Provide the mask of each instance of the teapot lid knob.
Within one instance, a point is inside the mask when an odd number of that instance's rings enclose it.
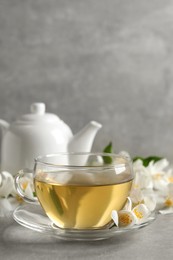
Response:
[[[31,104],[31,105],[30,109],[32,114],[42,115],[45,114],[46,107],[44,103],[35,103]]]

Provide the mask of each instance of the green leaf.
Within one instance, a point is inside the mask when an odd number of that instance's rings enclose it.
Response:
[[[103,153],[113,153],[113,149],[112,142],[111,142],[104,148]],[[111,164],[112,162],[112,158],[109,156],[103,156],[103,160],[105,164]]]
[[[103,153],[113,153],[113,146],[111,141],[105,148],[104,147]]]
[[[34,190],[33,195],[35,198],[36,196],[36,192]]]
[[[143,164],[146,168],[152,160],[153,162],[154,160],[154,163],[164,158],[156,156],[150,156],[146,158],[143,160]]]
[[[143,166],[147,167],[152,160],[154,163],[164,158],[156,156],[151,156],[144,158],[143,158],[139,156],[138,156],[134,158],[133,157],[133,162],[135,162],[137,160],[141,160],[143,162]]]
[[[63,210],[60,200],[58,196],[55,191],[56,190],[51,189],[49,190],[50,194],[50,195],[55,206],[59,214],[62,215],[64,213]]]

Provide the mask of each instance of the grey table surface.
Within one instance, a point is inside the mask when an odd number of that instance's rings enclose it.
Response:
[[[173,255],[173,239],[172,235],[173,231],[173,215],[169,215],[158,215],[155,221],[148,226],[139,230],[133,231],[115,236],[107,240],[89,242],[65,241],[59,240],[28,229],[17,224],[12,218],[12,217],[0,219],[0,259],[6,260],[29,259],[45,260],[54,259],[130,259],[172,259]]]

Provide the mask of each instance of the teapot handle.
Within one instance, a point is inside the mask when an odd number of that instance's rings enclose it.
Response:
[[[16,176],[15,177],[14,181],[15,183],[15,187],[20,197],[22,197],[23,200],[29,203],[35,204],[39,204],[37,197],[34,197],[34,193],[36,193],[32,190],[31,192],[31,186],[30,189],[30,196],[25,192],[23,187],[21,186],[22,184],[22,177],[24,181],[25,186],[27,182],[27,185],[32,184],[33,187],[33,178],[31,178],[32,171],[26,170],[20,170]]]
[[[0,119],[0,128],[2,129],[2,133],[6,132],[10,125],[7,121]]]
[[[2,130],[2,137],[4,134],[8,129],[10,125],[9,123],[4,120],[0,119],[0,130]],[[2,138],[0,138],[1,142],[2,144]],[[0,151],[1,149],[1,143],[0,145]]]

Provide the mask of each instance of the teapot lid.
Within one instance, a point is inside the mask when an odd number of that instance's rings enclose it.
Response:
[[[33,103],[32,105],[31,103],[30,109],[31,113],[29,114],[22,115],[15,123],[19,124],[26,123],[55,123],[59,121],[60,120],[58,116],[54,114],[48,113],[46,113],[46,107],[44,103]]]

